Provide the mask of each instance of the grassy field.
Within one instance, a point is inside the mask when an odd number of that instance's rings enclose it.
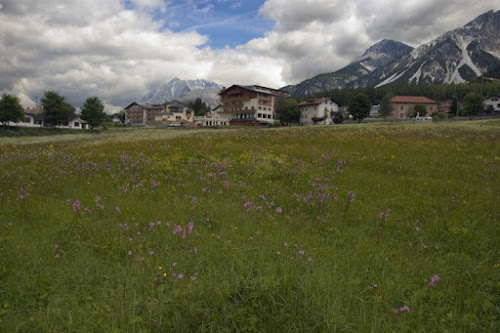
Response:
[[[480,121],[438,124],[390,123],[298,128],[207,130],[130,129],[44,137],[0,137],[0,332],[238,332],[499,332],[500,324],[500,121]]]

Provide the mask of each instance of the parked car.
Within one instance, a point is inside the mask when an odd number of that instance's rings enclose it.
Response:
[[[169,124],[168,127],[180,127],[184,125],[180,122],[173,122]]]

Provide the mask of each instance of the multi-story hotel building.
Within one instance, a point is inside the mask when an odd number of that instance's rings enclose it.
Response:
[[[230,118],[229,125],[264,125],[269,123],[273,123],[276,119],[276,114],[275,110],[276,102],[279,97],[290,98],[287,92],[255,85],[251,86],[246,86],[234,85],[219,93],[221,99],[220,114],[226,117]]]

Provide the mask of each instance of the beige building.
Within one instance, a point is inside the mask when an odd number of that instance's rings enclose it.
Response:
[[[391,100],[393,106],[393,110],[392,115],[387,118],[398,119],[409,119],[408,115],[410,110],[417,104],[421,104],[425,106],[427,111],[425,115],[419,115],[422,116],[431,115],[433,112],[438,111],[438,103],[435,101],[426,97],[420,96],[394,96]]]
[[[166,109],[166,104],[151,104],[147,103],[145,104],[141,104],[134,102],[125,108],[124,107],[125,115],[125,122],[135,124],[144,124],[151,123],[155,122],[155,118],[162,113]]]
[[[155,117],[155,122],[161,122],[167,124],[174,122],[178,122],[186,124],[187,123],[193,123],[195,119],[194,111],[183,104],[177,101],[173,101],[173,102],[165,104],[165,110]]]

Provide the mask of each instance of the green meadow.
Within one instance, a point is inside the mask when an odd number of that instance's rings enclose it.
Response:
[[[0,332],[415,332],[500,332],[500,124],[499,120],[443,123],[390,123],[259,129],[180,130],[162,129],[123,129],[81,134],[0,138]]]

